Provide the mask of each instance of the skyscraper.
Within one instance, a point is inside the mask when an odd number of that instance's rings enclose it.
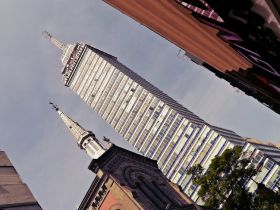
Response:
[[[3,210],[43,210],[32,194],[32,193],[26,184],[22,182],[20,177],[4,151],[0,151],[0,209]]]
[[[214,126],[210,125],[174,100],[134,72],[118,61],[116,57],[86,44],[82,43],[64,45],[57,40],[48,33],[44,32],[45,37],[50,40],[53,44],[62,50],[62,55],[61,59],[63,64],[62,73],[64,80],[64,84],[71,89],[85,101],[92,109],[118,132],[143,155],[152,159],[157,160],[159,167],[168,178],[182,187],[183,191],[195,201],[198,199],[197,192],[199,188],[192,183],[192,176],[185,174],[188,168],[199,163],[207,170],[213,157],[222,153],[225,149],[234,147],[236,145],[244,145],[245,141],[239,136],[232,131]]]

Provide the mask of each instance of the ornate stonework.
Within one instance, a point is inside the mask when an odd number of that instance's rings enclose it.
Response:
[[[93,209],[95,209],[99,206],[100,206],[105,197],[109,190],[106,186],[107,185],[104,185],[100,188],[99,189],[97,195],[94,199],[93,203],[92,204]]]
[[[53,108],[58,114],[75,139],[80,149],[85,150],[88,156],[89,156],[93,159],[96,159],[100,157],[107,149],[108,148],[103,145],[102,145],[92,132],[85,129],[78,123],[76,122],[61,111],[58,107],[58,106],[51,102],[50,103]],[[107,146],[109,147],[112,145],[108,143]]]
[[[134,153],[113,145],[113,146],[104,153],[100,158],[93,160],[89,167],[89,169],[96,173],[96,177],[93,183],[82,202],[78,210],[106,210],[110,209],[115,210],[119,209],[124,210],[136,210],[153,209],[158,210],[167,209],[171,210],[196,209],[201,209],[191,203],[192,201],[169,182],[158,168],[155,161]]]

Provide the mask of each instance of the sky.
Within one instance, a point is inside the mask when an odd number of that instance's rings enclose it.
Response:
[[[0,5],[0,23],[1,27],[0,40],[1,44],[0,51],[1,60],[0,65],[1,76],[0,81],[0,149],[5,150],[25,183],[27,183],[37,200],[45,210],[63,210],[76,209],[94,178],[94,174],[87,169],[91,159],[77,147],[74,140],[63,123],[49,105],[48,101],[53,101],[67,114],[86,128],[93,131],[100,138],[105,135],[118,145],[132,149],[112,128],[108,126],[77,96],[71,90],[64,86],[60,72],[62,65],[60,61],[60,51],[47,42],[40,34],[45,29],[65,43],[84,42],[115,56],[123,63],[139,74],[209,123],[232,130],[242,136],[255,138],[276,143],[280,141],[280,116],[261,104],[251,97],[245,95],[206,69],[193,63],[188,59],[178,55],[179,48],[100,0],[44,0],[1,0]]]

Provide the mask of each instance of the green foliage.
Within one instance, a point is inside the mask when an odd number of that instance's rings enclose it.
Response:
[[[280,208],[280,195],[275,193],[271,190],[267,188],[262,184],[258,184],[258,188],[255,193],[253,199],[253,208],[251,209],[260,210],[279,210]]]
[[[193,182],[200,187],[198,194],[202,199],[207,207],[214,208],[218,208],[222,206],[226,210],[256,210],[269,209],[274,210],[274,208],[270,208],[270,206],[277,207],[277,202],[280,202],[279,195],[275,199],[272,195],[277,195],[272,191],[270,189],[271,196],[264,196],[268,192],[260,188],[253,194],[247,191],[246,186],[247,181],[251,179],[257,172],[254,168],[250,166],[250,160],[246,159],[240,159],[242,148],[237,146],[232,149],[228,149],[223,152],[221,156],[216,156],[212,161],[207,171],[204,175],[202,165],[197,165],[190,168],[187,173],[193,175]],[[272,196],[274,200],[271,200]],[[265,187],[265,189],[269,190]]]

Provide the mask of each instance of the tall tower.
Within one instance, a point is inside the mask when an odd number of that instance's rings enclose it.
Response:
[[[97,159],[98,158],[105,152],[107,148],[99,142],[99,141],[91,131],[86,130],[76,122],[74,121],[66,115],[61,111],[60,111],[58,107],[51,102],[50,103],[58,114],[69,130],[70,132],[74,137],[76,141],[78,146],[83,150],[85,150],[88,155],[93,159]]]
[[[197,192],[197,187],[192,182],[191,176],[186,174],[187,169],[191,166],[199,163],[207,169],[213,157],[220,154],[226,149],[238,145],[244,145],[243,139],[232,131],[210,125],[144,79],[124,65],[119,62],[117,58],[109,54],[84,43],[77,43],[68,47],[65,54],[63,46],[62,65],[62,75],[64,79],[64,84],[72,90],[86,102],[95,112],[118,132],[132,145],[145,156],[158,161],[159,167],[168,178],[181,186],[184,191],[195,200],[198,199]],[[60,45],[49,34],[48,38],[51,42],[61,49]],[[69,59],[66,62],[64,58],[66,54]]]

